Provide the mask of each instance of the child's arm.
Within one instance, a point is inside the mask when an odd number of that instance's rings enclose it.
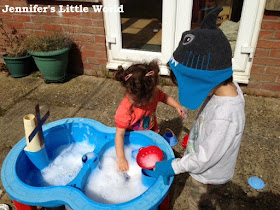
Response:
[[[126,129],[117,127],[116,129],[115,142],[116,155],[117,157],[118,169],[121,171],[128,171],[129,167],[128,163],[125,157],[124,148],[124,137]]]
[[[163,102],[166,104],[175,108],[181,117],[186,118],[187,118],[187,112],[186,108],[185,108],[178,103],[177,101],[167,94],[165,94],[165,98]]]

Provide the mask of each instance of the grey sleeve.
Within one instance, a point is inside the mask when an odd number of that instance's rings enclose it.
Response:
[[[196,148],[196,153],[190,153],[180,158],[173,160],[172,165],[174,172],[177,174],[185,172],[189,172],[195,174],[202,173],[210,168],[217,163],[221,159],[228,149],[233,142],[234,137],[236,133],[236,128],[237,126],[229,121],[223,120],[214,120],[205,127],[205,134],[203,135],[205,139],[198,139],[197,143],[199,144]]]

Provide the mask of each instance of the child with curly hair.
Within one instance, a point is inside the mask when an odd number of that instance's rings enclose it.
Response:
[[[117,158],[118,168],[121,171],[128,171],[129,167],[124,151],[124,136],[126,131],[141,130],[152,130],[156,132],[159,132],[156,116],[156,110],[158,102],[162,102],[175,108],[179,114],[184,118],[186,117],[186,113],[184,111],[182,106],[173,98],[165,93],[156,86],[159,84],[159,65],[154,61],[147,64],[135,64],[131,66],[126,70],[119,66],[115,75],[115,79],[121,82],[121,84],[125,89],[126,93],[124,98],[121,102],[116,112],[115,119],[116,127],[115,145]]]

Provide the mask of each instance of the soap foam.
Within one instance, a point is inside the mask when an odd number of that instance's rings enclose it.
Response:
[[[99,167],[94,170],[90,175],[87,183],[85,189],[85,194],[91,199],[97,202],[105,204],[114,204],[126,202],[133,199],[137,197],[147,190],[148,188],[142,184],[142,175],[141,168],[137,165],[136,161],[132,156],[132,151],[135,150],[135,146],[131,145],[125,147],[125,152],[126,158],[129,164],[129,170],[126,172],[120,172],[117,167],[117,162],[115,148],[113,147],[107,150],[100,161]]]
[[[84,142],[73,143],[65,146],[65,145],[57,149],[57,151],[61,151],[55,159],[50,163],[48,167],[47,167],[41,171],[43,179],[50,185],[65,185],[67,184],[75,178],[81,169],[83,165],[82,161],[82,157],[85,153],[92,152],[95,148],[95,146],[91,144],[87,141],[82,141]]]
[[[132,151],[139,149],[139,145],[127,145],[124,149],[127,160],[129,164],[129,170],[126,172],[120,172],[117,167],[117,161],[115,147],[112,147],[107,150],[100,159],[98,166],[91,173],[88,178],[84,191],[85,195],[94,201],[105,204],[114,204],[126,202],[137,197],[147,190],[148,188],[142,184],[142,174],[141,169],[137,164],[135,158],[132,157]],[[49,166],[41,171],[43,179],[50,185],[66,185],[75,178],[83,166],[82,157],[85,153],[94,152],[95,146],[86,141],[74,143],[59,148],[55,151],[59,153]]]
[[[143,166],[141,167],[150,168],[154,168],[157,161],[158,163],[160,160],[160,159],[157,154],[149,154],[145,156],[142,160],[142,164]]]

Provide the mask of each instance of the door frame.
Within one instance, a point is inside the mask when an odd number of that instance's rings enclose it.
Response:
[[[257,44],[262,21],[265,8],[266,0],[244,0],[241,16],[240,23],[234,55],[232,59],[233,68],[234,74],[233,76],[234,80],[240,83],[248,84],[250,78],[250,74],[254,56]]]
[[[184,0],[177,0],[173,1],[167,0],[163,0],[162,17],[162,39],[161,52],[153,52],[137,50],[126,49],[122,49],[121,28],[121,19],[119,13],[114,13],[104,12],[104,17],[106,37],[106,43],[108,55],[108,62],[106,67],[109,69],[116,69],[120,65],[127,67],[135,62],[148,62],[154,59],[159,61],[160,71],[160,75],[168,75],[169,71],[166,65],[170,58],[174,50],[178,46],[175,46],[176,40],[180,37],[182,33],[188,26],[187,24],[183,25],[183,23],[176,23],[176,20],[181,13],[186,14],[190,14],[192,6],[192,1],[188,1],[188,3]],[[103,7],[110,7],[119,6],[119,0],[103,0]],[[183,15],[186,17],[191,20],[191,16],[188,15]],[[176,28],[181,30],[177,32]],[[178,4],[182,4],[179,8]]]
[[[182,33],[187,30],[190,30],[191,24],[193,1],[191,0],[163,0],[163,10],[162,29],[168,28],[168,33],[162,33],[162,38],[163,42],[162,47],[162,52],[153,52],[125,49],[121,49],[121,19],[119,13],[114,13],[104,12],[104,18],[106,37],[106,42],[108,58],[107,69],[116,69],[120,65],[126,68],[135,62],[139,62],[144,61],[148,62],[154,59],[160,60],[160,75],[168,75],[169,71],[166,65],[175,49],[176,49],[181,38]],[[234,80],[238,82],[247,84],[249,81],[252,64],[261,26],[266,0],[244,0],[241,16],[240,23],[234,55],[232,59],[232,64],[234,73],[233,76]],[[103,6],[109,7],[119,5],[119,0],[103,0]],[[163,12],[168,12],[168,16],[166,13]]]

